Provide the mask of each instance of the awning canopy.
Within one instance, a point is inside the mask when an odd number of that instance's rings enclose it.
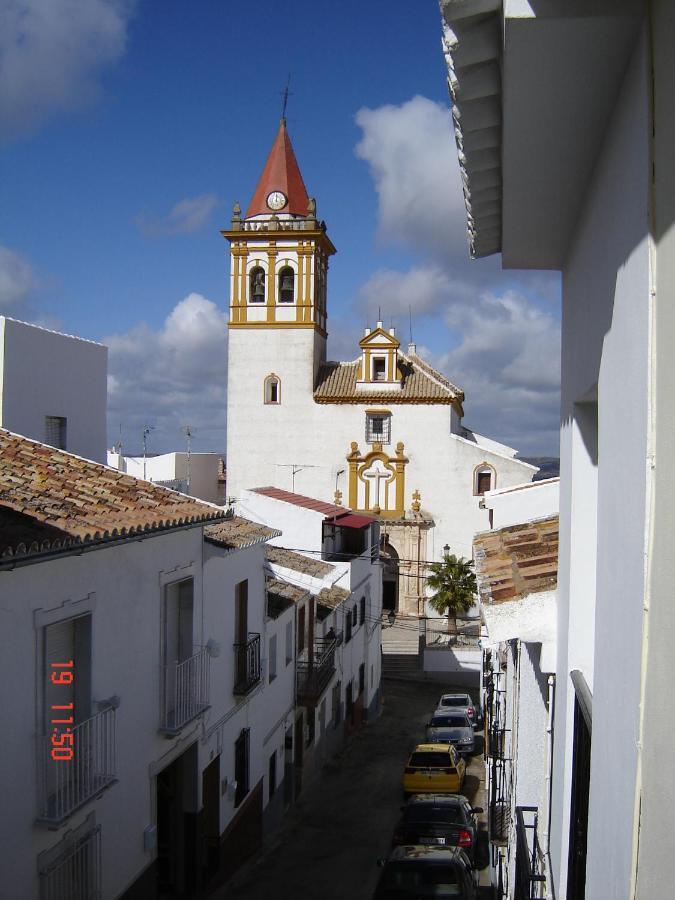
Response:
[[[334,525],[339,527],[343,527],[357,529],[363,528],[372,524],[376,520],[370,517],[352,514],[343,514],[343,515],[325,519],[324,524]]]

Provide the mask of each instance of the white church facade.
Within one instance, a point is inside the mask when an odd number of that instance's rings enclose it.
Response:
[[[425,614],[423,561],[441,560],[444,551],[471,558],[473,534],[489,527],[488,514],[480,502],[484,491],[530,481],[537,468],[515,458],[516,450],[476,434],[462,425],[464,393],[417,355],[415,344],[402,349],[393,329],[383,328],[381,322],[360,337],[352,361],[332,362],[326,359],[328,261],[335,250],[307,192],[283,120],[245,217],[236,204],[230,229],[221,232],[231,245],[228,388],[227,493],[236,499],[248,488],[275,486],[380,518],[383,556],[390,561],[385,578],[384,606],[413,615]]]

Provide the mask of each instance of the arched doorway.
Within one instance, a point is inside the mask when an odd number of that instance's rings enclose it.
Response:
[[[389,541],[386,534],[382,536],[380,547],[380,558],[383,563],[382,580],[382,606],[384,612],[394,611],[398,611],[399,560],[399,554]]]

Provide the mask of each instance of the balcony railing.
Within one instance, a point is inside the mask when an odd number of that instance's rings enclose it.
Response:
[[[543,873],[543,856],[538,840],[538,807],[516,807],[516,850],[514,900],[537,900],[546,896],[546,877]]]
[[[209,655],[205,646],[192,656],[181,662],[176,661],[164,666],[160,732],[169,736],[174,736],[187,724],[209,707]]]
[[[248,693],[260,682],[261,678],[260,634],[249,634],[247,641],[234,644],[235,662],[235,671],[233,693],[237,695],[244,695]]]
[[[53,760],[51,735],[39,735],[38,740],[39,805],[38,822],[52,826],[58,826],[88,801],[116,781],[116,767],[115,708],[109,707],[73,727],[72,759]]]
[[[301,705],[310,706],[316,705],[329,683],[335,671],[335,653],[337,645],[337,639],[317,640],[314,646],[314,657],[311,661],[307,659],[297,661],[297,689],[298,701]]]

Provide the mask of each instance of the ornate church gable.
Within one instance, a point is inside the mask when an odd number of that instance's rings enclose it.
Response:
[[[395,453],[392,457],[384,451],[382,443],[373,443],[371,451],[361,455],[357,442],[352,442],[351,451],[347,458],[349,466],[349,506],[354,510],[365,512],[385,518],[401,518],[404,513],[405,485],[405,467],[409,460],[405,457],[403,441],[397,444]]]

